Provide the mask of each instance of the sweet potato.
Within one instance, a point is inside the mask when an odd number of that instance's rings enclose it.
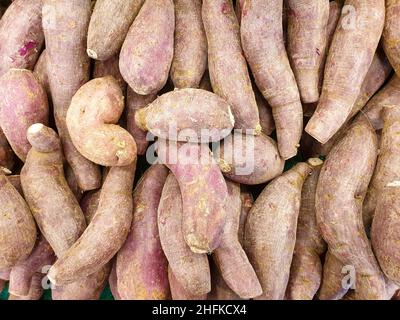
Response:
[[[259,134],[261,131],[257,106],[248,71],[246,61],[241,48],[239,24],[234,11],[233,5],[231,0],[204,0],[202,7],[202,16],[208,44],[208,67],[213,91],[227,101],[232,107],[232,111],[235,117],[235,128],[249,131],[254,134]]]
[[[121,116],[124,109],[124,97],[116,79],[111,76],[105,77],[91,80],[79,89],[72,99],[66,118],[66,122],[72,141],[79,152],[93,162],[105,166],[126,166],[134,162],[136,158],[136,143],[130,134],[124,129],[116,124]]]
[[[91,11],[91,7],[90,0],[43,0],[43,29],[45,34],[46,46],[46,53],[48,77],[51,90],[55,119],[58,131],[60,135],[66,159],[74,171],[76,178],[81,189],[85,191],[99,188],[101,183],[101,176],[100,169],[77,151],[71,140],[65,122],[66,114],[72,98],[78,89],[89,80],[89,75],[90,59],[86,53],[86,47],[87,33]]]
[[[226,183],[218,166],[213,158],[209,148],[207,144],[199,145],[197,144],[168,142],[159,138],[156,147],[157,153],[160,161],[170,169],[178,181],[182,197],[183,213],[182,222],[183,234],[186,242],[194,253],[210,253],[220,245],[222,237],[226,216],[225,202],[228,196]]]
[[[182,0],[174,0],[175,14],[175,30],[174,53],[170,74],[173,82],[176,88],[198,88],[207,65],[207,41],[203,25],[201,12],[202,4],[202,0],[194,0],[190,1]]]
[[[138,155],[142,155],[146,152],[149,142],[147,138],[147,132],[143,130],[136,124],[135,119],[135,115],[137,111],[148,106],[151,103],[157,98],[157,94],[152,94],[144,96],[140,95],[136,93],[130,88],[128,88],[127,97],[126,107],[127,111],[127,128],[128,132],[132,135],[135,140],[137,147],[137,151]]]
[[[262,294],[262,289],[256,274],[249,261],[239,241],[238,235],[241,210],[242,205],[240,195],[240,185],[226,180],[228,192],[228,197],[226,201],[226,207],[227,217],[220,246],[213,252],[213,258],[219,270],[227,285],[241,298],[248,299],[256,297]]]
[[[39,82],[45,90],[47,95],[48,100],[49,99],[51,98],[51,94],[49,80],[48,78],[47,65],[46,50],[47,49],[43,50],[36,64],[35,65],[33,72]]]
[[[170,294],[168,280],[168,264],[162,249],[157,224],[157,210],[159,203],[163,186],[167,176],[168,172],[167,168],[162,165],[153,165],[144,174],[134,190],[133,197],[133,221],[129,235],[126,242],[117,255],[117,266],[118,292],[122,300],[167,300]]]
[[[297,150],[303,127],[303,115],[299,92],[294,75],[291,69],[284,45],[282,21],[283,4],[283,0],[270,1],[266,2],[262,0],[253,0],[251,1],[245,1],[242,13],[241,28],[241,36],[243,48],[246,57],[254,76],[256,84],[272,108],[273,115],[276,127],[278,139],[278,145],[281,156],[285,159],[289,159],[297,154]]]
[[[322,266],[320,257],[326,251],[326,245],[317,227],[315,207],[315,196],[319,174],[323,162],[317,158],[312,160],[313,170],[310,176],[305,180],[302,191],[295,246],[288,286],[286,290],[286,295],[289,300],[312,300],[320,286],[322,275]]]
[[[301,0],[288,0],[288,54],[295,77],[297,81],[302,102],[305,103],[313,103],[318,101],[319,97],[320,69],[327,45],[327,25],[329,17],[329,0]]]
[[[275,300],[284,298],[290,272],[290,267],[295,246],[296,238],[297,221],[299,213],[301,196],[301,191],[303,183],[309,173],[311,173],[311,167],[305,163],[298,163],[296,166],[271,182],[262,192],[256,200],[249,213],[245,228],[245,235],[244,248],[263,288],[263,294],[255,299],[268,299]]]
[[[162,89],[167,81],[173,57],[174,47],[174,36],[175,22],[174,5],[173,0],[166,0],[162,1],[154,0],[146,0],[130,28],[122,47],[120,55],[120,71],[125,80],[135,92],[142,95],[146,95],[156,93]]]
[[[83,191],[80,189],[78,184],[74,173],[71,167],[67,164],[66,165],[64,172],[67,183],[69,187],[73,193],[78,202],[80,201],[83,195]]]
[[[31,71],[24,69],[11,69],[0,78],[0,95],[3,99],[0,99],[0,124],[3,131],[16,155],[23,161],[25,161],[27,154],[31,147],[26,137],[26,132],[30,125],[38,122],[48,124],[48,115],[49,111],[47,97],[45,91]]]
[[[400,142],[399,138],[400,128],[400,104],[393,106],[387,106],[383,109],[382,114],[384,125],[382,133],[379,156],[374,175],[374,185],[376,189],[376,206],[375,213],[372,224],[371,235],[372,244],[374,251],[376,257],[384,274],[392,281],[400,285],[400,251],[398,245],[400,238],[399,194],[400,178],[400,169],[398,165],[400,153]]]
[[[99,191],[93,191],[89,192],[81,199],[80,204],[81,207],[86,219],[86,221],[92,221],[93,218],[97,211],[100,199],[101,191],[102,190],[97,190]]]
[[[109,276],[109,284],[110,290],[114,298],[114,300],[121,300],[121,298],[118,291],[118,282],[116,270],[116,258],[112,266],[111,272]]]
[[[18,296],[14,295],[11,293],[8,299],[9,300],[40,300],[43,294],[42,278],[42,274],[38,272],[33,275],[29,284],[29,290],[27,295],[23,296]]]
[[[321,170],[316,193],[316,209],[318,226],[324,239],[327,243],[332,254],[336,256],[344,265],[353,267],[356,273],[356,295],[358,299],[385,299],[386,295],[385,280],[373,253],[363,225],[362,216],[362,206],[369,182],[372,176],[375,165],[378,150],[376,134],[366,118],[362,115],[351,126],[341,140],[336,143],[329,154]]]
[[[10,277],[11,268],[2,268],[4,269],[0,269],[0,279],[5,281],[9,281]]]
[[[15,156],[13,151],[9,144],[5,135],[1,128],[0,129],[0,166],[9,170],[12,170],[13,167],[15,162]]]
[[[97,0],[92,14],[88,30],[87,49],[87,53],[91,58],[104,61],[110,59],[112,56],[117,55],[123,43],[131,25],[138,13],[144,1],[145,0]]]
[[[241,212],[239,220],[239,226],[238,235],[239,243],[243,246],[244,246],[245,224],[246,224],[248,215],[254,203],[254,199],[252,195],[249,191],[245,190],[241,190]]]
[[[238,133],[234,133],[222,141],[217,147],[214,153],[218,158],[219,165],[224,175],[233,181],[244,184],[251,185],[259,184],[267,182],[278,176],[283,172],[284,166],[284,160],[280,157],[278,149],[274,140],[266,135],[262,134],[255,136]]]
[[[0,24],[1,45],[0,50],[0,77],[12,68],[33,69],[38,58],[42,47],[44,43],[44,36],[42,26],[42,0],[17,0],[10,5],[2,17]]]
[[[11,175],[7,176],[7,179],[14,187],[19,193],[22,197],[23,196],[23,192],[20,177],[20,175]]]
[[[107,76],[113,76],[117,81],[120,87],[123,94],[124,96],[126,93],[127,85],[120,72],[119,67],[119,55],[117,54],[104,61],[96,60],[94,65],[93,74],[93,78],[101,78]]]
[[[52,267],[49,271],[48,276],[51,282],[57,285],[63,285],[74,282],[78,280],[93,274],[101,269],[104,265],[108,263],[123,245],[129,232],[129,228],[132,220],[132,196],[131,192],[136,168],[136,161],[128,166],[116,167],[112,167],[106,177],[101,191],[98,209],[91,222],[78,240],[69,249]]]
[[[345,7],[339,22],[331,45],[326,63],[322,93],[316,110],[306,127],[306,131],[317,140],[322,143],[326,143],[340,128],[346,121],[359,94],[361,86],[371,64],[382,33],[385,17],[385,0],[368,0],[364,1],[346,0]]]
[[[31,252],[35,244],[37,234],[35,222],[29,209],[23,198],[7,179],[5,175],[0,170],[0,201],[1,205],[0,210],[0,269],[4,269],[12,267],[27,259]]]
[[[177,141],[186,141],[207,143],[220,140],[229,135],[234,125],[234,119],[231,112],[230,105],[224,100],[212,93],[199,89],[192,89],[188,88],[173,91],[162,95],[147,107],[137,111],[135,115],[135,120],[138,127],[143,130],[148,130],[156,136],[166,139]]]
[[[395,70],[397,75],[400,76],[400,0],[387,0],[386,3],[386,17],[384,29],[383,34],[383,43],[384,49],[392,66],[393,66]]]
[[[257,87],[253,85],[253,88],[255,95],[257,105],[259,114],[260,122],[261,127],[264,134],[269,135],[275,130],[275,125],[272,113],[272,111],[271,107],[259,91]]]
[[[210,263],[211,275],[212,283],[212,287],[211,292],[207,295],[207,300],[243,300],[231,289],[229,287],[226,283],[216,265],[215,264],[215,263],[211,258]]]
[[[38,240],[37,239],[36,245],[29,257],[26,260],[12,268],[10,275],[9,291],[12,295],[21,297],[29,295],[32,281],[36,273],[42,273],[44,267],[50,265],[54,262],[55,258],[54,252],[49,244],[41,234]]]
[[[74,195],[70,189],[64,176],[63,165],[63,157],[59,138],[53,130],[41,124],[34,124],[27,130],[27,138],[32,147],[28,154],[25,164],[21,171],[21,182],[25,198],[42,233],[58,257],[63,256],[66,251],[79,237],[86,227],[84,216]]]
[[[211,289],[210,269],[208,259],[206,254],[198,254],[191,251],[184,238],[182,227],[183,210],[181,192],[177,181],[173,174],[169,174],[164,185],[158,209],[158,227],[160,240],[163,251],[169,263],[169,268],[174,275],[174,282],[178,282],[171,290],[172,296],[175,300],[174,293],[175,289],[177,290],[176,294],[185,293],[189,296],[199,296],[206,295]],[[170,273],[170,285],[172,275]]]
[[[207,298],[207,294],[204,294],[199,296],[195,296],[187,292],[183,286],[180,283],[172,271],[172,270],[169,266],[168,269],[168,277],[172,300],[206,300]]]

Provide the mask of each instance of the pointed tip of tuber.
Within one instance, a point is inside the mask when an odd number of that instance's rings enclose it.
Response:
[[[36,123],[32,125],[28,128],[28,134],[35,134],[43,130],[44,126],[42,123]]]
[[[135,122],[138,127],[142,130],[144,131],[148,131],[148,129],[146,123],[146,110],[144,109],[139,109],[141,110],[137,110],[135,114]]]
[[[322,165],[325,162],[319,158],[311,158],[307,160],[307,163],[313,167],[317,167]]]
[[[97,53],[93,50],[88,48],[87,51],[88,56],[93,59],[97,60],[98,58],[98,57]]]

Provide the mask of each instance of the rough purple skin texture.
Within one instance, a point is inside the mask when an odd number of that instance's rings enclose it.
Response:
[[[174,5],[172,0],[146,0],[131,26],[121,50],[120,57],[120,68],[122,75],[131,88],[138,94],[145,95],[158,92],[166,84],[168,77],[173,57],[174,45],[174,34],[175,22]]]

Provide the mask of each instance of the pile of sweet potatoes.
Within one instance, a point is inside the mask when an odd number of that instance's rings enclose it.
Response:
[[[0,290],[8,289],[9,300],[39,300],[48,288],[54,300],[97,300],[108,284],[116,300],[233,300],[244,299],[271,300],[394,300],[400,284],[400,0],[190,0],[16,0],[0,2],[0,223]]]

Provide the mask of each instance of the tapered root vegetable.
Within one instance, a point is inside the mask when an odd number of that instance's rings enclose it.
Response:
[[[118,53],[124,41],[130,27],[141,7],[144,1],[145,0],[97,0],[91,18],[88,31],[87,48],[88,55],[92,58],[104,61],[109,59]]]
[[[399,189],[400,185],[400,169],[399,165],[400,155],[400,105],[386,107],[382,110],[384,125],[380,147],[380,152],[377,167],[374,176],[375,186],[378,186],[376,207],[372,225],[371,234],[372,244],[374,252],[382,270],[390,280],[400,285],[400,250],[398,244],[400,240],[400,193]]]
[[[180,89],[162,95],[147,107],[136,111],[135,118],[136,123],[140,129],[149,131],[156,136],[166,139],[177,141],[185,141],[206,143],[211,142],[218,141],[229,135],[234,125],[234,119],[232,115],[230,105],[224,100],[212,93],[199,89]]]
[[[211,292],[207,295],[207,300],[243,300],[231,289],[229,287],[226,283],[217,267],[212,259],[211,261],[210,259],[211,276],[212,280],[212,288]]]
[[[174,45],[174,35],[175,23],[174,4],[172,0],[159,1],[157,0],[149,0],[144,3],[140,11],[129,30],[122,47],[120,55],[120,68],[122,75],[131,88],[138,94],[145,95],[156,93],[163,88],[167,81],[173,57]]]
[[[0,77],[11,68],[32,69],[38,58],[42,47],[44,43],[44,36],[42,26],[42,0],[32,0],[28,1],[22,0],[17,0],[10,5],[3,16],[0,23],[0,39],[1,43],[0,52]]]
[[[274,140],[263,134],[257,136],[247,135],[239,133],[234,133],[225,139],[220,143],[215,151],[215,155],[219,156],[218,163],[224,175],[233,181],[244,184],[251,185],[260,184],[269,181],[278,176],[283,172],[284,166],[284,160],[280,157],[278,149]]]
[[[383,33],[383,45],[386,53],[390,62],[394,68],[398,76],[400,76],[400,0],[387,0],[386,3],[386,16],[385,25]]]
[[[146,152],[149,142],[147,138],[147,132],[143,130],[136,124],[135,119],[135,115],[137,111],[148,106],[151,103],[157,98],[157,94],[152,94],[144,96],[140,95],[136,93],[130,88],[128,88],[127,97],[126,107],[127,111],[127,128],[128,132],[132,135],[135,140],[137,147],[137,151],[138,155],[142,155]]]
[[[9,290],[10,294],[23,297],[29,295],[29,291],[31,286],[31,282],[36,273],[43,273],[43,267],[50,266],[54,262],[55,258],[54,252],[49,244],[42,235],[39,239],[34,249],[28,258],[23,262],[13,267],[11,271],[10,276]]]
[[[357,278],[357,286],[355,292],[358,299],[385,299],[386,293],[385,280],[373,253],[363,225],[362,216],[362,205],[375,165],[377,154],[377,137],[372,127],[364,116],[360,116],[351,126],[341,140],[336,143],[327,158],[321,170],[316,193],[316,202],[317,222],[323,237],[332,253],[344,264],[354,268]]]
[[[74,282],[80,279],[88,276],[100,270],[105,264],[109,262],[122,246],[125,241],[128,234],[132,219],[132,196],[131,192],[136,168],[136,161],[128,166],[116,167],[112,167],[106,177],[101,191],[98,209],[91,222],[80,238],[74,244],[52,267],[49,271],[48,276],[51,282],[57,285],[63,285]]]
[[[385,17],[385,0],[369,0],[365,1],[347,0],[330,48],[326,64],[323,87],[317,110],[306,126],[306,131],[317,140],[322,143],[326,143],[340,128],[346,121],[359,94],[361,86],[371,64],[382,33]]]
[[[241,48],[239,25],[234,10],[233,5],[231,0],[204,0],[202,8],[202,17],[207,38],[208,44],[208,66],[212,87],[214,92],[226,100],[232,107],[232,111],[235,117],[235,128],[249,131],[254,134],[259,134],[261,131],[257,106],[248,71],[246,61]]]
[[[41,124],[34,124],[27,130],[27,137],[32,147],[28,154],[25,165],[22,169],[21,174],[21,182],[25,198],[42,233],[58,257],[61,257],[65,252],[78,238],[86,227],[84,216],[74,195],[70,189],[64,176],[63,165],[63,157],[59,138],[53,130]]]
[[[63,145],[63,149],[66,159],[74,171],[76,178],[81,189],[85,191],[99,188],[101,184],[101,174],[99,168],[79,153],[73,144],[69,135],[65,120],[68,108],[74,95],[79,88],[89,80],[89,76],[90,59],[86,53],[86,49],[87,31],[90,19],[91,9],[91,5],[90,0],[43,0],[43,29],[45,34],[47,67],[48,76],[51,92],[55,118],[58,131]]]
[[[296,243],[291,268],[290,277],[286,293],[289,300],[312,300],[317,292],[320,286],[322,275],[322,266],[320,256],[326,251],[326,245],[317,227],[315,207],[315,197],[319,174],[322,165],[322,161],[318,159],[314,159],[308,162],[313,163],[313,172],[306,180],[303,186],[296,238]]]
[[[256,297],[262,294],[262,289],[256,274],[247,257],[239,241],[238,234],[240,217],[242,206],[240,195],[240,185],[227,181],[228,197],[226,201],[226,207],[227,217],[220,246],[213,252],[213,258],[219,270],[227,285],[240,297],[244,299],[248,299]]]
[[[210,253],[219,246],[221,240],[226,217],[225,202],[228,196],[226,183],[218,166],[213,157],[207,144],[202,145],[186,143],[177,143],[170,141],[159,139],[156,147],[159,160],[167,166],[175,176],[179,184],[181,192],[183,208],[185,208],[183,215],[182,225],[184,237],[191,250],[196,253]]]
[[[93,78],[101,78],[106,76],[110,76],[114,77],[117,81],[120,87],[123,94],[124,95],[125,95],[127,87],[127,85],[120,72],[119,67],[119,55],[117,54],[104,61],[96,60],[94,65],[93,74]]]
[[[119,86],[117,81],[111,76],[107,76],[102,78],[94,79],[82,86],[73,97],[72,101],[67,113],[66,122],[72,141],[79,152],[93,162],[105,166],[126,166],[132,163],[136,158],[136,144],[132,136],[124,129],[116,124],[118,121],[124,109],[124,97]]]
[[[326,48],[327,40],[327,26],[329,15],[329,0],[302,0],[304,1],[288,0],[288,53],[297,82],[301,98],[304,103],[313,103],[318,101],[319,97],[319,91],[320,75],[319,70],[322,63]]]
[[[4,269],[12,267],[24,261],[30,254],[34,246],[36,239],[36,227],[35,222],[29,209],[23,198],[7,179],[5,175],[0,171],[0,201],[1,205],[0,212],[0,269]]]
[[[47,124],[49,111],[47,97],[45,91],[31,71],[23,69],[11,69],[0,78],[0,111],[0,125],[12,148],[16,154],[21,160],[25,161],[27,154],[31,147],[26,137],[26,132],[30,125],[38,122]]]
[[[168,175],[168,171],[166,167],[162,165],[152,165],[142,177],[135,189],[133,195],[133,221],[129,235],[126,242],[117,255],[117,266],[118,292],[122,300],[165,300],[169,298],[168,269],[168,263],[162,250],[157,224],[157,212],[164,183]]]
[[[15,160],[14,152],[13,151],[9,144],[7,139],[2,129],[0,127],[0,166],[9,170],[13,168]]]
[[[283,299],[289,278],[290,270],[296,239],[297,220],[299,214],[302,186],[308,174],[311,173],[311,167],[305,163],[300,163],[274,180],[264,189],[255,202],[249,213],[245,228],[245,237],[244,246],[245,250],[262,286],[263,294],[256,299]]]
[[[207,300],[207,294],[205,294],[198,296],[193,295],[187,292],[185,289],[178,280],[169,266],[168,268],[168,277],[172,300]]]
[[[182,230],[182,223],[183,213],[181,192],[177,181],[173,174],[169,174],[164,185],[158,209],[158,227],[161,244],[164,252],[169,263],[169,267],[174,275],[174,279],[177,283],[171,290],[172,296],[175,300],[174,293],[178,294],[183,291],[189,296],[201,296],[207,294],[211,289],[210,269],[208,259],[206,254],[199,254],[192,252],[186,244]]]
[[[251,1],[245,1],[242,13],[241,28],[241,37],[244,52],[253,74],[258,87],[272,108],[274,118],[277,132],[279,149],[281,156],[285,159],[291,158],[297,154],[297,150],[303,127],[303,115],[299,92],[294,75],[291,69],[284,44],[282,22],[283,0],[271,1],[266,3],[262,0],[255,0]]]
[[[43,294],[44,289],[43,291],[42,281],[43,275],[39,272],[34,274],[30,281],[28,294],[24,296],[18,296],[14,295],[11,293],[8,299],[9,300],[40,300]]]

